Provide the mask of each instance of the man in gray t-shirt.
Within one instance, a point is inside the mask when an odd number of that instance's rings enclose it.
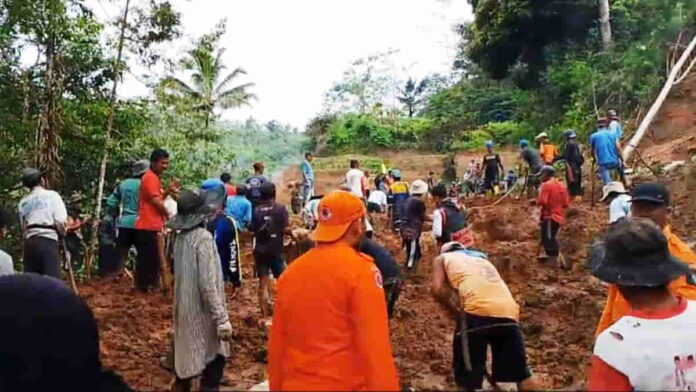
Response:
[[[529,146],[529,142],[523,138],[519,143],[520,151],[520,157],[524,163],[526,163],[528,172],[525,178],[527,182],[526,188],[528,197],[534,197],[540,185],[539,173],[542,166],[539,152]],[[523,173],[521,165],[520,167],[520,173]]]
[[[14,274],[13,261],[10,255],[0,249],[0,276]],[[7,230],[8,218],[8,214],[4,210],[0,210],[0,241],[4,240]]]

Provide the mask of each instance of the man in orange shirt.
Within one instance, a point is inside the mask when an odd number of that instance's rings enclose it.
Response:
[[[163,192],[161,187],[160,176],[167,170],[169,163],[169,153],[162,149],[157,149],[152,152],[150,159],[150,168],[142,177],[139,190],[138,217],[135,227],[136,231],[136,244],[137,256],[135,268],[135,286],[139,291],[146,292],[150,289],[158,286],[160,269],[159,262],[160,258],[158,240],[158,236],[162,235],[164,224],[167,217],[167,211],[164,205],[164,200],[168,195],[176,192],[172,184],[168,190]]]
[[[670,254],[674,257],[690,265],[692,269],[696,268],[696,255],[677,235],[673,234],[669,225],[669,208],[670,198],[669,193],[665,186],[659,183],[643,183],[635,187],[632,193],[631,211],[633,218],[646,218],[651,220],[661,228],[667,240]],[[615,285],[610,285],[607,300],[595,333],[598,335],[620,318],[628,314],[631,310],[630,306]],[[687,300],[696,300],[696,286],[688,283],[686,277],[682,276],[669,283],[668,288],[671,293]]]
[[[293,262],[283,274],[277,284],[276,301],[268,351],[268,371],[271,390],[367,390],[392,391],[399,390],[399,383],[392,355],[386,307],[382,285],[382,277],[372,259],[356,250],[364,236],[365,207],[359,198],[346,191],[334,191],[323,198],[318,208],[319,221],[314,236],[317,246]]]
[[[564,258],[560,252],[560,246],[557,238],[557,234],[564,222],[565,210],[570,205],[570,200],[567,188],[554,177],[555,170],[552,166],[546,165],[541,168],[540,173],[542,183],[537,203],[541,208],[541,220],[540,241],[542,246],[545,251],[545,256],[540,256],[541,260],[547,258],[553,264],[557,263],[560,268],[566,268],[567,266]]]
[[[551,143],[548,135],[545,131],[536,136],[535,140],[540,143],[539,150],[540,155],[545,165],[552,165],[558,156],[559,155],[557,147]]]

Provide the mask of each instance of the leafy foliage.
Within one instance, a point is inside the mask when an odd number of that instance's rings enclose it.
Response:
[[[221,60],[224,50],[218,47],[218,42],[224,31],[224,26],[218,26],[218,30],[211,35],[204,36],[188,53],[188,57],[182,61],[183,70],[192,71],[191,78],[194,85],[190,86],[184,81],[175,77],[167,77],[160,84],[162,99],[171,101],[175,100],[184,101],[191,104],[193,109],[203,114],[206,127],[209,126],[211,116],[215,116],[214,108],[228,109],[235,108],[249,104],[256,96],[248,91],[255,84],[245,83],[232,87],[231,84],[242,75],[246,75],[246,71],[238,67],[224,77],[222,73],[226,68]]]

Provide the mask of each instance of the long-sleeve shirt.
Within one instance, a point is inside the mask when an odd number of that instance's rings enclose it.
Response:
[[[283,274],[278,282],[273,322],[269,342],[268,372],[271,390],[399,390],[399,383],[392,355],[386,307],[382,285],[382,276],[371,258],[358,252],[346,244],[340,242],[331,244],[321,244],[293,262]],[[326,260],[340,260],[340,263],[330,263]]]
[[[220,341],[217,332],[217,327],[229,321],[228,316],[223,278],[216,247],[211,233],[202,227],[191,230],[182,232],[177,235],[174,248],[174,269],[175,273],[173,318],[175,365],[176,375],[180,378],[190,378],[201,374],[207,364],[219,355],[229,356],[228,343]]]
[[[578,167],[584,165],[584,158],[581,151],[580,146],[575,140],[571,140],[566,143],[563,158],[565,159],[566,163],[572,166]]]
[[[232,217],[238,225],[238,229],[240,230],[248,226],[251,221],[253,208],[251,202],[244,196],[236,195],[227,199],[225,209],[226,213]]]
[[[596,335],[598,335],[620,318],[626,315],[630,312],[630,307],[628,303],[619,292],[615,285],[610,285],[606,303],[596,330]],[[696,264],[696,254],[676,235],[672,233],[670,226],[666,226],[663,230],[663,233],[667,238],[669,250],[671,255],[688,264]],[[682,276],[669,283],[668,288],[674,295],[682,297],[688,300],[696,300],[696,287],[687,283],[686,277]]]
[[[116,226],[123,228],[135,228],[135,224],[138,216],[139,190],[141,181],[140,178],[128,178],[120,183],[111,194],[107,200],[107,212],[113,216],[119,216]]]

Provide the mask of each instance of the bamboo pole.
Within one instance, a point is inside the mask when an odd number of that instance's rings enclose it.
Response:
[[[695,35],[671,71],[660,93],[647,114],[646,115],[635,134],[624,149],[622,154],[625,162],[627,162],[638,145],[657,114],[673,86],[675,81],[684,65],[690,57],[691,53],[696,45],[696,37]]]

